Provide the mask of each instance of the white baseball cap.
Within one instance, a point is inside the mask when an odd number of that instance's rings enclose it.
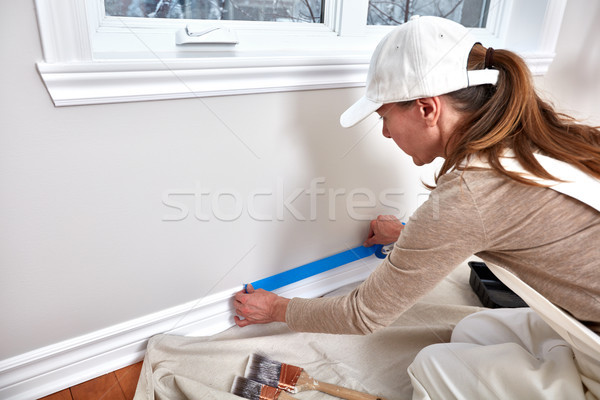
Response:
[[[351,127],[364,119],[385,104],[413,100],[421,98],[437,96],[472,86],[497,83],[499,70],[487,69],[467,71],[467,62],[471,49],[477,42],[468,29],[453,21],[439,17],[425,16],[421,17],[415,16],[407,22],[397,27],[382,39],[372,56],[367,77],[365,95],[343,113],[340,118],[340,124],[344,127]]]

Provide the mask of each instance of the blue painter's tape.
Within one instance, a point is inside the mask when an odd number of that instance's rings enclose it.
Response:
[[[370,247],[360,246],[328,257],[303,265],[258,281],[252,282],[252,286],[256,289],[260,288],[269,291],[297,282],[301,280],[349,263],[372,255],[381,248],[381,244]]]

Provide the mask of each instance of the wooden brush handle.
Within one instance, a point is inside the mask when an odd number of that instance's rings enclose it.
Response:
[[[361,392],[350,389],[336,385],[322,382],[314,380],[314,390],[329,394],[343,399],[350,400],[387,400],[380,396],[376,396]]]
[[[291,395],[283,391],[282,391],[277,398],[279,400],[297,400],[296,397],[294,397]]]

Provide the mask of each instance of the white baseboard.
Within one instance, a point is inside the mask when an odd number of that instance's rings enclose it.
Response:
[[[234,288],[204,298],[82,336],[39,349],[8,359],[0,361],[0,399],[13,400],[35,399],[45,396],[135,363],[143,359],[148,339],[157,334],[165,333],[189,336],[206,336],[216,334],[234,325],[231,298],[239,288]],[[317,297],[347,284],[365,279],[381,260],[370,256],[281,288],[274,292],[287,297]]]

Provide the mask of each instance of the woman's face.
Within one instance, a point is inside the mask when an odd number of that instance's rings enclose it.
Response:
[[[420,99],[413,102],[408,106],[400,106],[395,103],[385,104],[376,111],[383,119],[383,134],[386,138],[390,138],[407,154],[413,158],[413,162],[418,166],[430,163],[437,157],[444,156],[445,143],[447,139],[440,123],[439,113],[441,104],[439,98]]]

